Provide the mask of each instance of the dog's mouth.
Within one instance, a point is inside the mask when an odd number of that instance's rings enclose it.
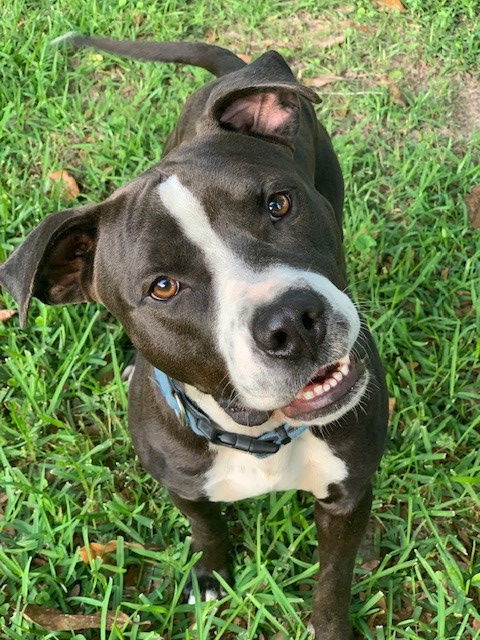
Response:
[[[304,387],[298,391],[293,400],[287,405],[281,408],[282,413],[289,418],[297,419],[313,414],[318,415],[319,411],[325,409],[324,413],[328,413],[339,405],[347,403],[349,397],[354,394],[355,389],[365,370],[364,364],[350,353],[332,365],[320,368]]]
[[[278,409],[287,418],[295,420],[311,420],[317,417],[325,418],[353,402],[362,385],[366,367],[353,353],[349,353],[334,364],[320,368],[315,374],[296,394],[289,404]],[[238,423],[245,425],[254,426],[266,422],[273,411],[262,411],[230,403],[222,408]]]

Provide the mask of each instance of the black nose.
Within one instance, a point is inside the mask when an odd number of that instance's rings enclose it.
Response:
[[[319,296],[309,290],[299,290],[285,293],[272,303],[257,310],[252,319],[252,334],[256,344],[262,351],[276,357],[296,359],[305,357],[316,360],[319,346],[323,341],[326,332],[325,313],[325,303]]]

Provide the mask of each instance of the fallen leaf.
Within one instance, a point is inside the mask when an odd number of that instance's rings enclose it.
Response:
[[[118,540],[112,540],[104,544],[95,542],[88,543],[89,545],[80,548],[79,553],[81,559],[85,564],[89,563],[89,554],[92,559],[99,557],[102,558],[107,555],[116,551],[118,543]],[[140,548],[144,548],[141,544],[133,542],[123,542],[126,548],[131,547]]]
[[[48,177],[54,182],[63,182],[63,194],[65,198],[69,200],[74,199],[81,193],[76,182],[74,178],[65,170],[61,170],[50,173]]]
[[[390,85],[388,92],[390,102],[398,105],[403,107],[407,107],[407,103],[404,97],[399,88],[395,85]]]
[[[338,81],[342,81],[345,79],[340,76],[328,74],[323,75],[312,78],[305,78],[304,81],[306,85],[316,88],[320,88],[334,82]]]
[[[86,614],[66,614],[55,608],[51,607],[36,605],[27,605],[23,613],[23,617],[27,620],[34,623],[48,631],[66,631],[97,628],[101,626],[102,613]],[[111,629],[114,624],[121,626],[129,622],[130,618],[125,613],[112,611],[107,611],[106,618],[106,628]]]
[[[388,400],[388,421],[390,425],[390,423],[395,410],[396,404],[396,398],[394,397],[389,397]]]
[[[480,618],[475,618],[477,619],[473,619],[472,624],[473,629],[476,631],[480,630]]]
[[[369,571],[371,571],[378,567],[381,561],[377,559],[373,559],[363,563],[361,566],[364,570]]]
[[[400,0],[375,0],[375,4],[380,8],[391,10],[397,10],[401,12],[405,12],[405,8]]]
[[[204,33],[203,38],[209,42],[214,42],[218,40],[217,34],[213,31],[212,30],[208,30]]]
[[[248,54],[237,54],[237,58],[238,57],[242,60],[248,64],[252,62],[252,56]]]
[[[380,626],[385,624],[387,619],[386,614],[387,606],[386,602],[385,597],[382,596],[378,602],[376,606],[380,607],[378,611],[370,616],[367,623],[368,627],[373,631],[375,630],[375,627]]]
[[[471,191],[465,198],[465,200],[469,216],[469,220],[471,228],[476,229],[480,229],[480,186],[474,186]]]
[[[323,49],[327,49],[344,42],[346,37],[344,33],[340,35],[336,36],[333,35],[319,42],[315,43],[316,48]]]
[[[17,313],[17,311],[16,310],[6,309],[0,309],[0,322],[4,323],[8,321],[11,317]]]

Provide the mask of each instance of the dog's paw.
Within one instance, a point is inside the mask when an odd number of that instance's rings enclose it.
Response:
[[[200,594],[201,601],[205,602],[220,599],[224,597],[226,593],[216,578],[211,575],[202,575],[197,577],[198,586]],[[188,604],[195,604],[196,601],[195,594],[191,580],[189,580],[183,591],[183,600]]]

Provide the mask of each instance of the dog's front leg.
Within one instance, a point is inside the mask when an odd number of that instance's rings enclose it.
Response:
[[[194,552],[203,552],[202,556],[195,566],[195,571],[202,599],[207,600],[222,597],[223,591],[218,581],[213,574],[213,570],[221,575],[229,583],[231,579],[229,564],[229,545],[227,524],[218,504],[207,501],[193,501],[187,500],[170,491],[171,498],[179,510],[186,516],[190,523],[192,532],[192,547]],[[193,588],[190,580],[185,588],[184,597],[190,604],[194,601]]]
[[[315,633],[315,640],[351,640],[353,636],[348,614],[354,565],[356,554],[367,525],[372,502],[371,489],[369,486],[364,495],[354,508],[347,513],[338,513],[333,504],[324,506],[320,502],[316,502],[315,517],[319,541],[320,572],[314,602],[312,617],[312,623]]]

